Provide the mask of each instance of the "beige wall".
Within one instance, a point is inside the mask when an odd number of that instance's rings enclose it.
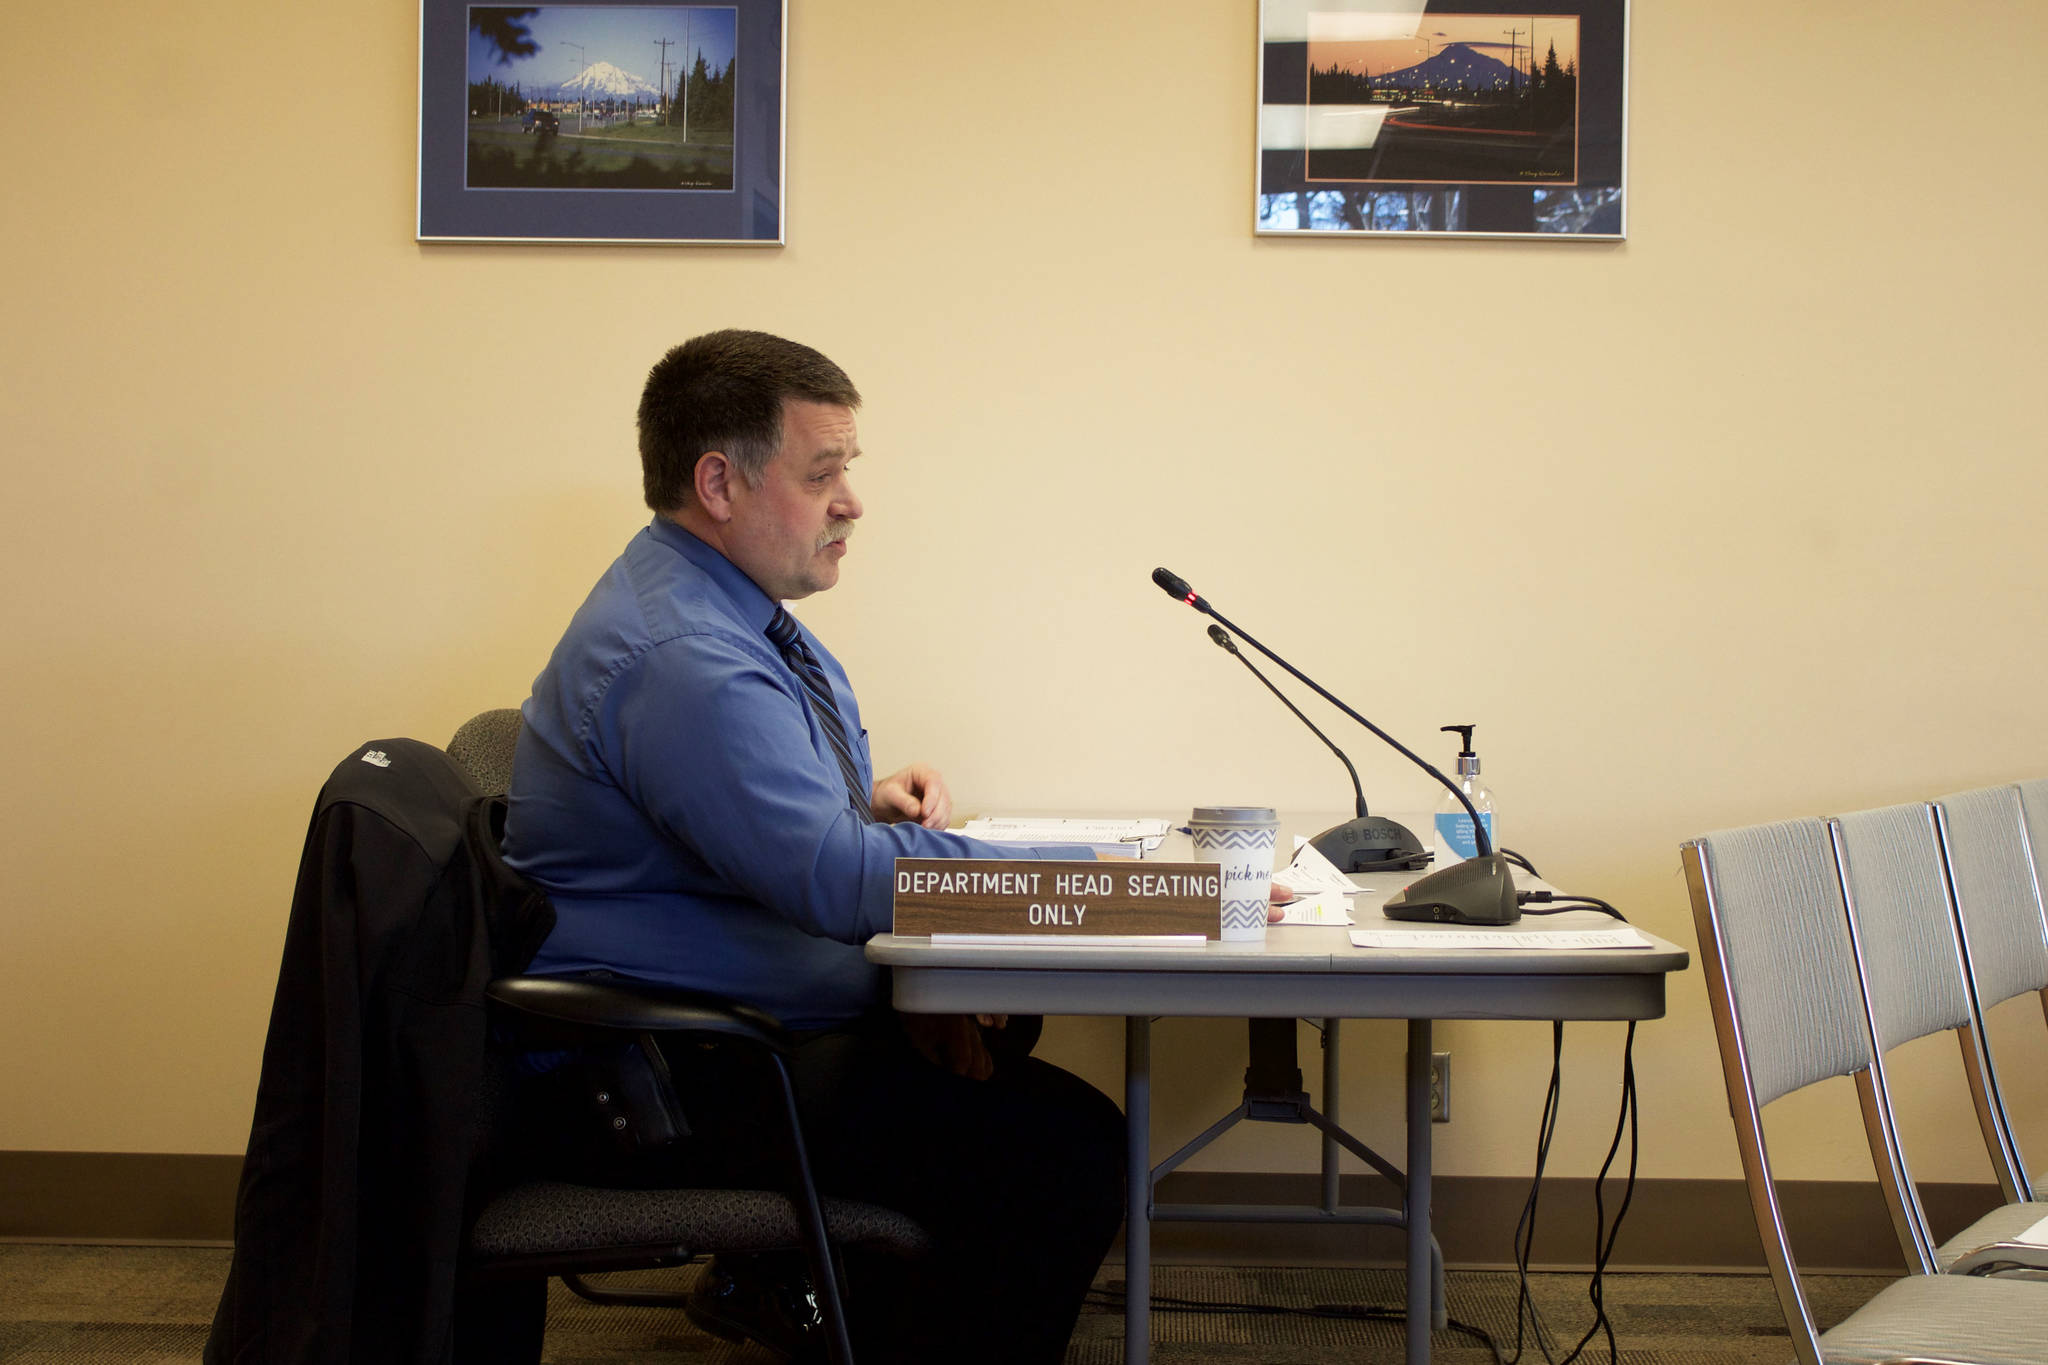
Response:
[[[1335,766],[1145,581],[1163,562],[1411,741],[1476,720],[1507,839],[1563,885],[1608,896],[1654,932],[1691,944],[1676,844],[1724,824],[1866,806],[2048,771],[2040,585],[2045,192],[2035,164],[2048,98],[2015,62],[2048,46],[2048,9],[2032,1],[1638,5],[1627,245],[1264,241],[1249,235],[1256,6],[1145,1],[1014,7],[793,0],[786,249],[423,248],[412,243],[416,7],[400,0],[350,10],[212,2],[27,7],[11,18],[0,422],[12,495],[0,547],[8,708],[0,925],[0,1148],[231,1153],[243,1145],[292,872],[314,790],[351,744],[380,735],[444,739],[468,713],[517,701],[585,588],[640,522],[630,417],[641,374],[668,343],[718,324],[781,329],[833,353],[863,385],[867,520],[840,588],[804,611],[856,677],[881,762],[926,756],[948,769],[964,807],[1179,811],[1204,798],[1326,809],[1344,799]],[[1648,1175],[1729,1175],[1736,1167],[1696,969],[1639,1041]],[[1459,1120],[1440,1132],[1446,1173],[1526,1172],[1548,1050],[1543,1025],[1451,1024]],[[1183,1138],[1235,1097],[1238,1026],[1211,1020],[1162,1027],[1160,1142]],[[1570,1029],[1560,1174],[1590,1174],[1612,1124],[1619,1028]],[[1789,1109],[1779,1142],[1788,1175],[1847,1178],[1866,1172],[1840,1092]],[[1355,1025],[1348,1112],[1366,1135],[1395,1141],[1399,1025]],[[1105,1020],[1058,1025],[1055,1052],[1114,1090],[1120,1039]],[[1919,1116],[1924,1176],[1970,1180],[1987,1169],[1967,1134]],[[1234,1140],[1211,1165],[1305,1169],[1313,1144],[1288,1129]],[[1382,806],[1430,805],[1423,782],[1361,741],[1356,753]],[[2048,1131],[2039,1067],[2017,1078],[2033,1132]],[[1947,1076],[1945,1046],[1915,1069]]]

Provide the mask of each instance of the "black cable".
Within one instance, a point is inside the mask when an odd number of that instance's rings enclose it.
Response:
[[[1525,856],[1514,850],[1504,848],[1500,848],[1496,851],[1508,861],[1526,871],[1532,876],[1540,879],[1541,874]]]
[[[1559,1365],[1571,1365],[1595,1336],[1604,1332],[1612,1361],[1618,1365],[1618,1351],[1611,1321],[1604,1307],[1604,1273],[1633,1195],[1639,1152],[1636,1094],[1632,1052],[1636,1021],[1630,1021],[1625,1039],[1621,1104],[1616,1131],[1595,1182],[1596,1224],[1596,1260],[1587,1295],[1595,1308],[1595,1322]],[[1622,1201],[1611,1228],[1605,1226],[1604,1185],[1620,1145],[1624,1127],[1630,1136],[1630,1160]]]
[[[1516,1336],[1513,1354],[1505,1358],[1502,1365],[1514,1365],[1523,1358],[1525,1323],[1533,1326],[1539,1350],[1547,1361],[1551,1358],[1545,1330],[1529,1291],[1528,1272],[1541,1184],[1560,1109],[1563,1021],[1553,1021],[1553,1050],[1552,1067],[1539,1129],[1535,1167],[1528,1194],[1515,1228],[1514,1241],[1517,1277]]]
[[[1516,893],[1518,905],[1541,904],[1554,904],[1558,908],[1546,910],[1522,910],[1525,915],[1557,914],[1576,909],[1595,909],[1624,923],[1628,922],[1623,914],[1611,904],[1595,897],[1556,892],[1534,891],[1520,891]]]

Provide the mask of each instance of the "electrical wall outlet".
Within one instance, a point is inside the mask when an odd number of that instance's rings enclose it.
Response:
[[[1450,1052],[1432,1052],[1430,1062],[1430,1115],[1432,1123],[1448,1123],[1450,1118]]]

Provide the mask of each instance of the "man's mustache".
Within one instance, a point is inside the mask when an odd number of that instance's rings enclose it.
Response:
[[[832,522],[820,533],[815,548],[821,550],[831,543],[848,539],[854,531],[856,523],[848,518]]]

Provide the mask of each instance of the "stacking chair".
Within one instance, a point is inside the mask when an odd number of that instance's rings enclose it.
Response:
[[[1688,842],[1682,850],[1736,1136],[1760,1239],[1800,1365],[1867,1365],[1906,1358],[1939,1359],[1965,1365],[2010,1365],[2048,1361],[2048,1294],[2035,1284],[1972,1276],[1912,1274],[1887,1286],[1849,1318],[1824,1332],[1818,1331],[1801,1286],[1776,1191],[1762,1121],[1762,1109],[1777,1098],[1834,1076],[1861,1078],[1873,1065],[1873,1045],[1859,995],[1847,917],[1828,829],[1820,820],[1808,819],[1727,831]]]
[[[2036,993],[2048,1008],[2048,924],[2044,924],[2038,859],[2048,854],[2048,845],[2031,841],[2027,814],[2042,822],[2041,832],[2048,837],[2048,782],[2016,787],[1985,788],[1942,798],[1935,803],[1978,1021],[1978,1045],[1966,1052],[1973,1098],[2005,1200],[2025,1201],[2048,1197],[2048,1182],[2029,1176],[1981,1027],[1993,1008],[2023,993]],[[2022,797],[2032,795],[2031,809],[2023,812]]]
[[[1829,824],[1846,905],[1861,994],[1875,1045],[1870,1067],[1856,1076],[1865,1127],[1896,1233],[1908,1266],[1916,1271],[1998,1272],[2040,1277],[2048,1265],[2048,1248],[2014,1240],[2048,1216],[2048,1204],[2010,1202],[1936,1246],[1900,1141],[1886,1056],[1899,1045],[1946,1030],[1956,1032],[1971,1073],[1988,1074],[1946,879],[1933,807],[1916,803],[1840,816]]]

